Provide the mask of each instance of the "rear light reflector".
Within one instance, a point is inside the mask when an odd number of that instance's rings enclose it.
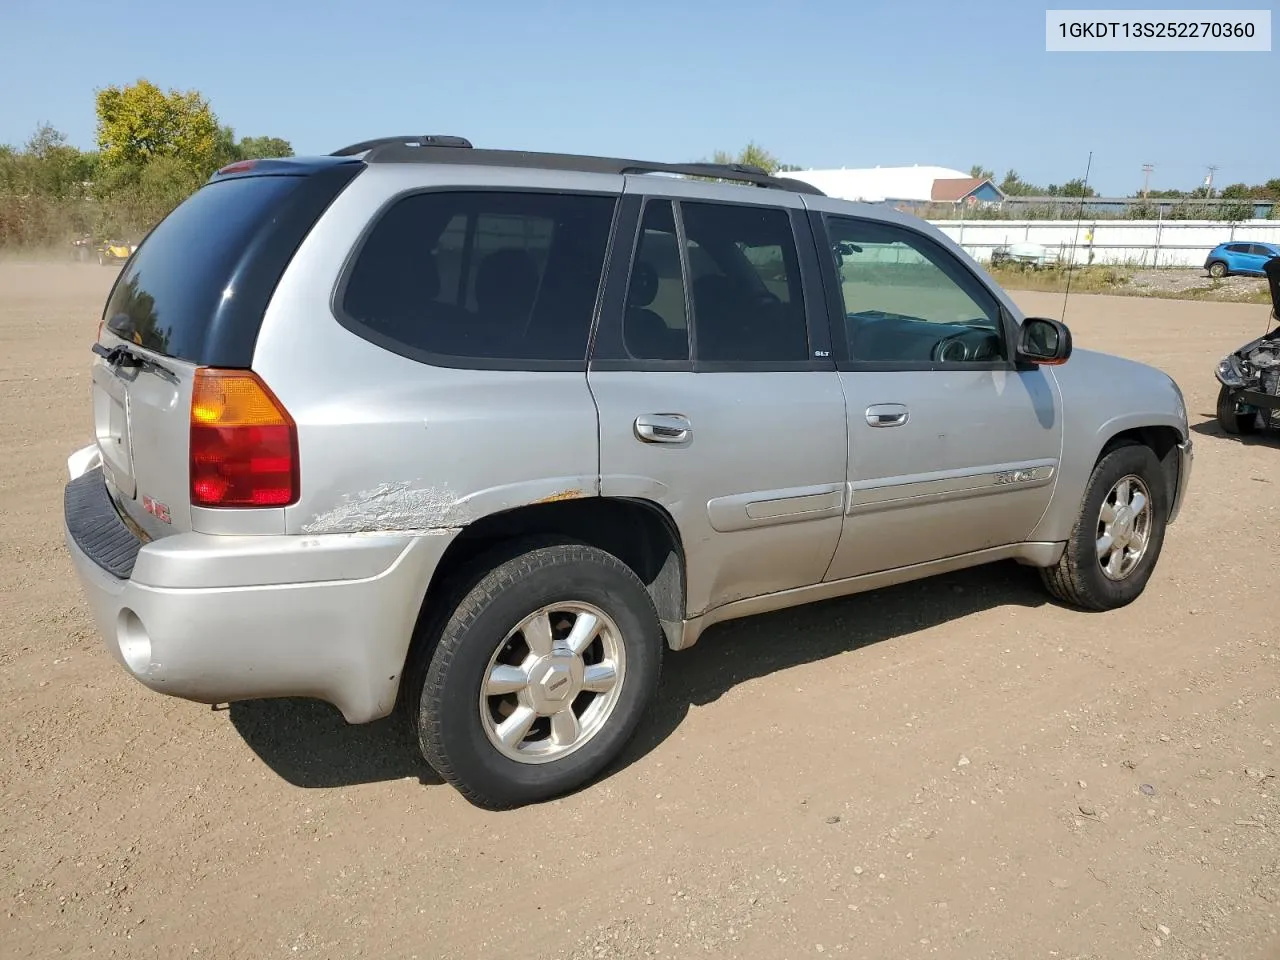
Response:
[[[284,506],[295,502],[300,492],[296,425],[281,403],[253,371],[199,368],[195,374],[190,417],[190,482],[193,507],[261,507]]]

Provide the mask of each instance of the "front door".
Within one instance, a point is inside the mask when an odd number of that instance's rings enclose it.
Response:
[[[881,221],[814,215],[815,228],[825,221],[829,285],[840,291],[831,304],[838,314],[833,327],[848,410],[849,502],[845,528],[827,579],[838,579],[907,566],[1018,542],[1030,535],[1046,508],[1055,482],[1061,444],[1060,401],[1053,375],[1043,369],[1017,370],[1010,361],[1013,326],[997,299],[944,243],[909,228]]]
[[[1249,256],[1240,259],[1245,260],[1249,271],[1260,275],[1264,275],[1264,264],[1275,255],[1271,249],[1263,244],[1249,244]]]
[[[651,178],[629,179],[589,370],[589,384],[600,414],[601,495],[657,502],[678,526],[686,557],[686,612],[690,617],[735,600],[821,582],[839,540],[845,503],[846,438],[843,396],[829,349],[829,337],[816,251],[798,198],[770,193],[774,205],[703,201],[707,185]],[[724,187],[725,194],[747,194],[744,188]]]

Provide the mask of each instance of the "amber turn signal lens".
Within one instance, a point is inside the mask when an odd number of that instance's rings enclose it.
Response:
[[[299,483],[296,425],[281,403],[253,371],[198,368],[193,386],[190,422],[190,474],[192,506],[205,507],[260,507],[288,505],[297,499]]]

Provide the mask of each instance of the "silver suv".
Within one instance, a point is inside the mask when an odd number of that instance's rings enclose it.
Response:
[[[280,696],[320,697],[356,724],[405,710],[428,762],[475,804],[498,808],[550,798],[591,780],[619,755],[655,694],[665,647],[681,651],[717,622],[1009,558],[1040,568],[1052,595],[1086,609],[1118,608],[1143,592],[1187,487],[1192,447],[1181,392],[1162,371],[1108,355],[1075,351],[1062,323],[1025,316],[987,274],[937,229],[889,209],[829,199],[809,185],[741,166],[689,165],[475,149],[458,137],[399,138],[359,143],[328,157],[244,162],[227,166],[158,225],[125,264],[106,304],[91,372],[96,441],[71,457],[64,505],[67,544],[102,635],[119,663],[149,689],[205,703]]]

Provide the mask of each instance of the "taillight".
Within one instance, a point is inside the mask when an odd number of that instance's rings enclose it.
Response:
[[[198,368],[195,375],[190,416],[190,478],[192,506],[207,507],[261,507],[289,505],[298,498],[299,480],[296,424],[267,386],[252,371]]]

